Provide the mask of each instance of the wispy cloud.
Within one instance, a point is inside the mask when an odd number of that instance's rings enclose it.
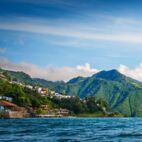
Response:
[[[41,0],[43,1],[39,0],[34,1],[36,0],[12,0],[12,2],[25,3],[33,4],[34,5],[38,5],[36,4],[40,5],[39,4],[41,5],[46,4],[50,5],[51,4],[57,4],[68,5],[74,3],[69,1],[63,0]]]
[[[134,20],[127,19],[127,20],[121,19],[123,18],[119,19],[114,19],[114,21],[116,20],[115,25],[113,22],[114,26],[114,28],[111,28],[106,26],[106,30],[104,27],[102,28],[95,25],[91,25],[86,26],[82,24],[83,25],[77,26],[80,24],[76,23],[68,24],[68,23],[61,20],[60,22],[53,21],[54,23],[50,22],[52,21],[46,23],[46,22],[42,24],[37,23],[25,22],[26,23],[18,22],[10,22],[12,23],[5,22],[1,22],[0,25],[0,29],[7,30],[19,31],[36,33],[39,34],[46,34],[50,35],[66,37],[73,38],[81,40],[86,40],[105,41],[116,42],[129,43],[142,44],[142,32],[140,29],[139,31],[137,30],[141,27],[140,24],[134,27],[137,29],[130,30],[132,29],[123,30],[122,28],[122,30],[118,28],[121,22],[122,25],[122,23],[126,26],[131,23],[131,24],[135,24],[134,23]],[[54,24],[56,23],[60,23],[58,25]],[[138,29],[135,27],[139,27]],[[137,22],[135,22],[135,23],[139,23]],[[124,24],[128,23],[127,24],[127,25]],[[113,25],[111,25],[112,27],[113,27]],[[116,24],[117,22],[117,26]]]

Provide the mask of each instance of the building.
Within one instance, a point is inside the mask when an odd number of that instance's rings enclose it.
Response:
[[[40,94],[42,94],[42,96],[48,95],[48,88],[36,87],[37,92]]]
[[[59,94],[60,93],[55,93],[55,97],[62,99],[63,98],[71,98],[71,96]]]
[[[0,95],[0,100],[4,100],[12,102],[13,99],[11,98],[13,97],[1,96]]]
[[[31,115],[25,108],[17,106],[16,104],[3,100],[0,100],[0,118],[17,118],[30,117]]]
[[[55,94],[55,91],[50,91],[50,94],[53,95]]]
[[[32,90],[33,88],[33,86],[29,85],[25,85],[25,87]]]
[[[7,101],[3,100],[1,100],[0,103],[0,111],[3,112],[7,112],[13,110],[17,107],[17,105]]]
[[[68,116],[70,112],[69,110],[60,108],[61,109],[54,109],[55,113],[60,116]]]

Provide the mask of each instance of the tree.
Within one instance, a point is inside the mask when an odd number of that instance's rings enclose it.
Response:
[[[88,111],[91,113],[93,113],[99,111],[96,101],[95,97],[94,96],[90,96],[85,99]]]

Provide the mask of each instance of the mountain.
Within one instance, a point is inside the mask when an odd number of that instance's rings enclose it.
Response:
[[[79,76],[79,77],[74,78],[68,81],[68,84],[71,84],[82,81],[86,78],[82,77]]]
[[[12,71],[0,69],[0,73],[1,73],[10,80],[16,81],[22,83],[26,84],[30,84],[31,85],[35,83],[31,77],[27,74],[23,72],[17,72],[19,71],[15,72],[17,71]]]
[[[102,71],[94,75],[93,76],[93,77],[98,78],[104,79],[110,81],[120,81],[121,83],[121,81],[126,79],[127,78],[116,70],[112,69],[114,70],[106,71]]]
[[[84,78],[79,77],[72,79],[66,83],[66,87],[64,88],[61,87],[63,86],[56,86],[55,90],[58,91],[58,87],[60,88],[60,93],[62,89],[63,89],[63,93],[70,95],[73,95],[78,96],[81,98],[83,98],[87,96],[94,96],[98,99],[102,99],[106,100],[111,110],[120,112],[125,115],[128,116],[142,116],[142,87],[141,83],[123,75],[116,70],[111,70],[109,71],[102,71],[90,77]]]
[[[4,77],[10,81],[12,81],[21,82],[19,83],[30,85],[35,86],[39,85],[37,86],[47,87],[51,90],[55,90],[60,93],[61,91],[61,93],[65,92],[62,90],[66,90],[66,83],[62,81],[58,81],[54,82],[45,80],[44,79],[36,78],[30,78],[32,77],[27,74],[23,72],[16,71],[12,71],[6,70],[0,68],[0,74],[4,75]]]
[[[111,111],[117,111],[125,115],[126,116],[142,116],[142,83],[131,78],[127,77],[116,70],[104,71],[102,71],[90,77],[77,77],[72,79],[66,83],[62,81],[53,82],[44,80],[45,79],[32,78],[28,75],[22,72],[14,72],[10,71],[0,70],[0,72],[2,72],[10,78],[26,84],[35,85],[40,85],[48,88],[62,94],[78,96],[81,98],[84,98],[88,96],[95,96],[97,100],[98,99],[103,99],[107,102],[109,106]]]
[[[67,84],[63,81],[58,81],[54,82],[45,80],[43,79],[35,78],[33,79],[36,83],[37,84],[44,87],[47,87],[51,90],[53,90],[59,93],[65,94],[65,90],[67,89]]]

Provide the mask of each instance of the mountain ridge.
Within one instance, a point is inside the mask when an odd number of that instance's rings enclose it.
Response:
[[[16,74],[21,74],[15,76],[16,80],[18,80],[22,81],[22,83],[28,83],[32,85],[40,85],[46,87],[59,93],[74,96],[79,96],[80,98],[84,98],[88,96],[95,96],[97,100],[98,99],[104,99],[112,110],[117,111],[125,115],[126,116],[142,116],[142,103],[141,105],[142,99],[142,84],[137,81],[120,73],[116,70],[112,70],[108,71],[102,71],[89,77],[77,77],[72,79],[67,82],[59,81],[55,82],[49,81],[42,79],[31,78],[30,76],[26,76],[30,78],[25,80],[21,80],[26,78],[22,77],[19,79],[20,75],[26,75],[21,73],[16,72],[15,74],[8,71],[6,71],[8,75],[10,75],[14,78],[13,76]]]

